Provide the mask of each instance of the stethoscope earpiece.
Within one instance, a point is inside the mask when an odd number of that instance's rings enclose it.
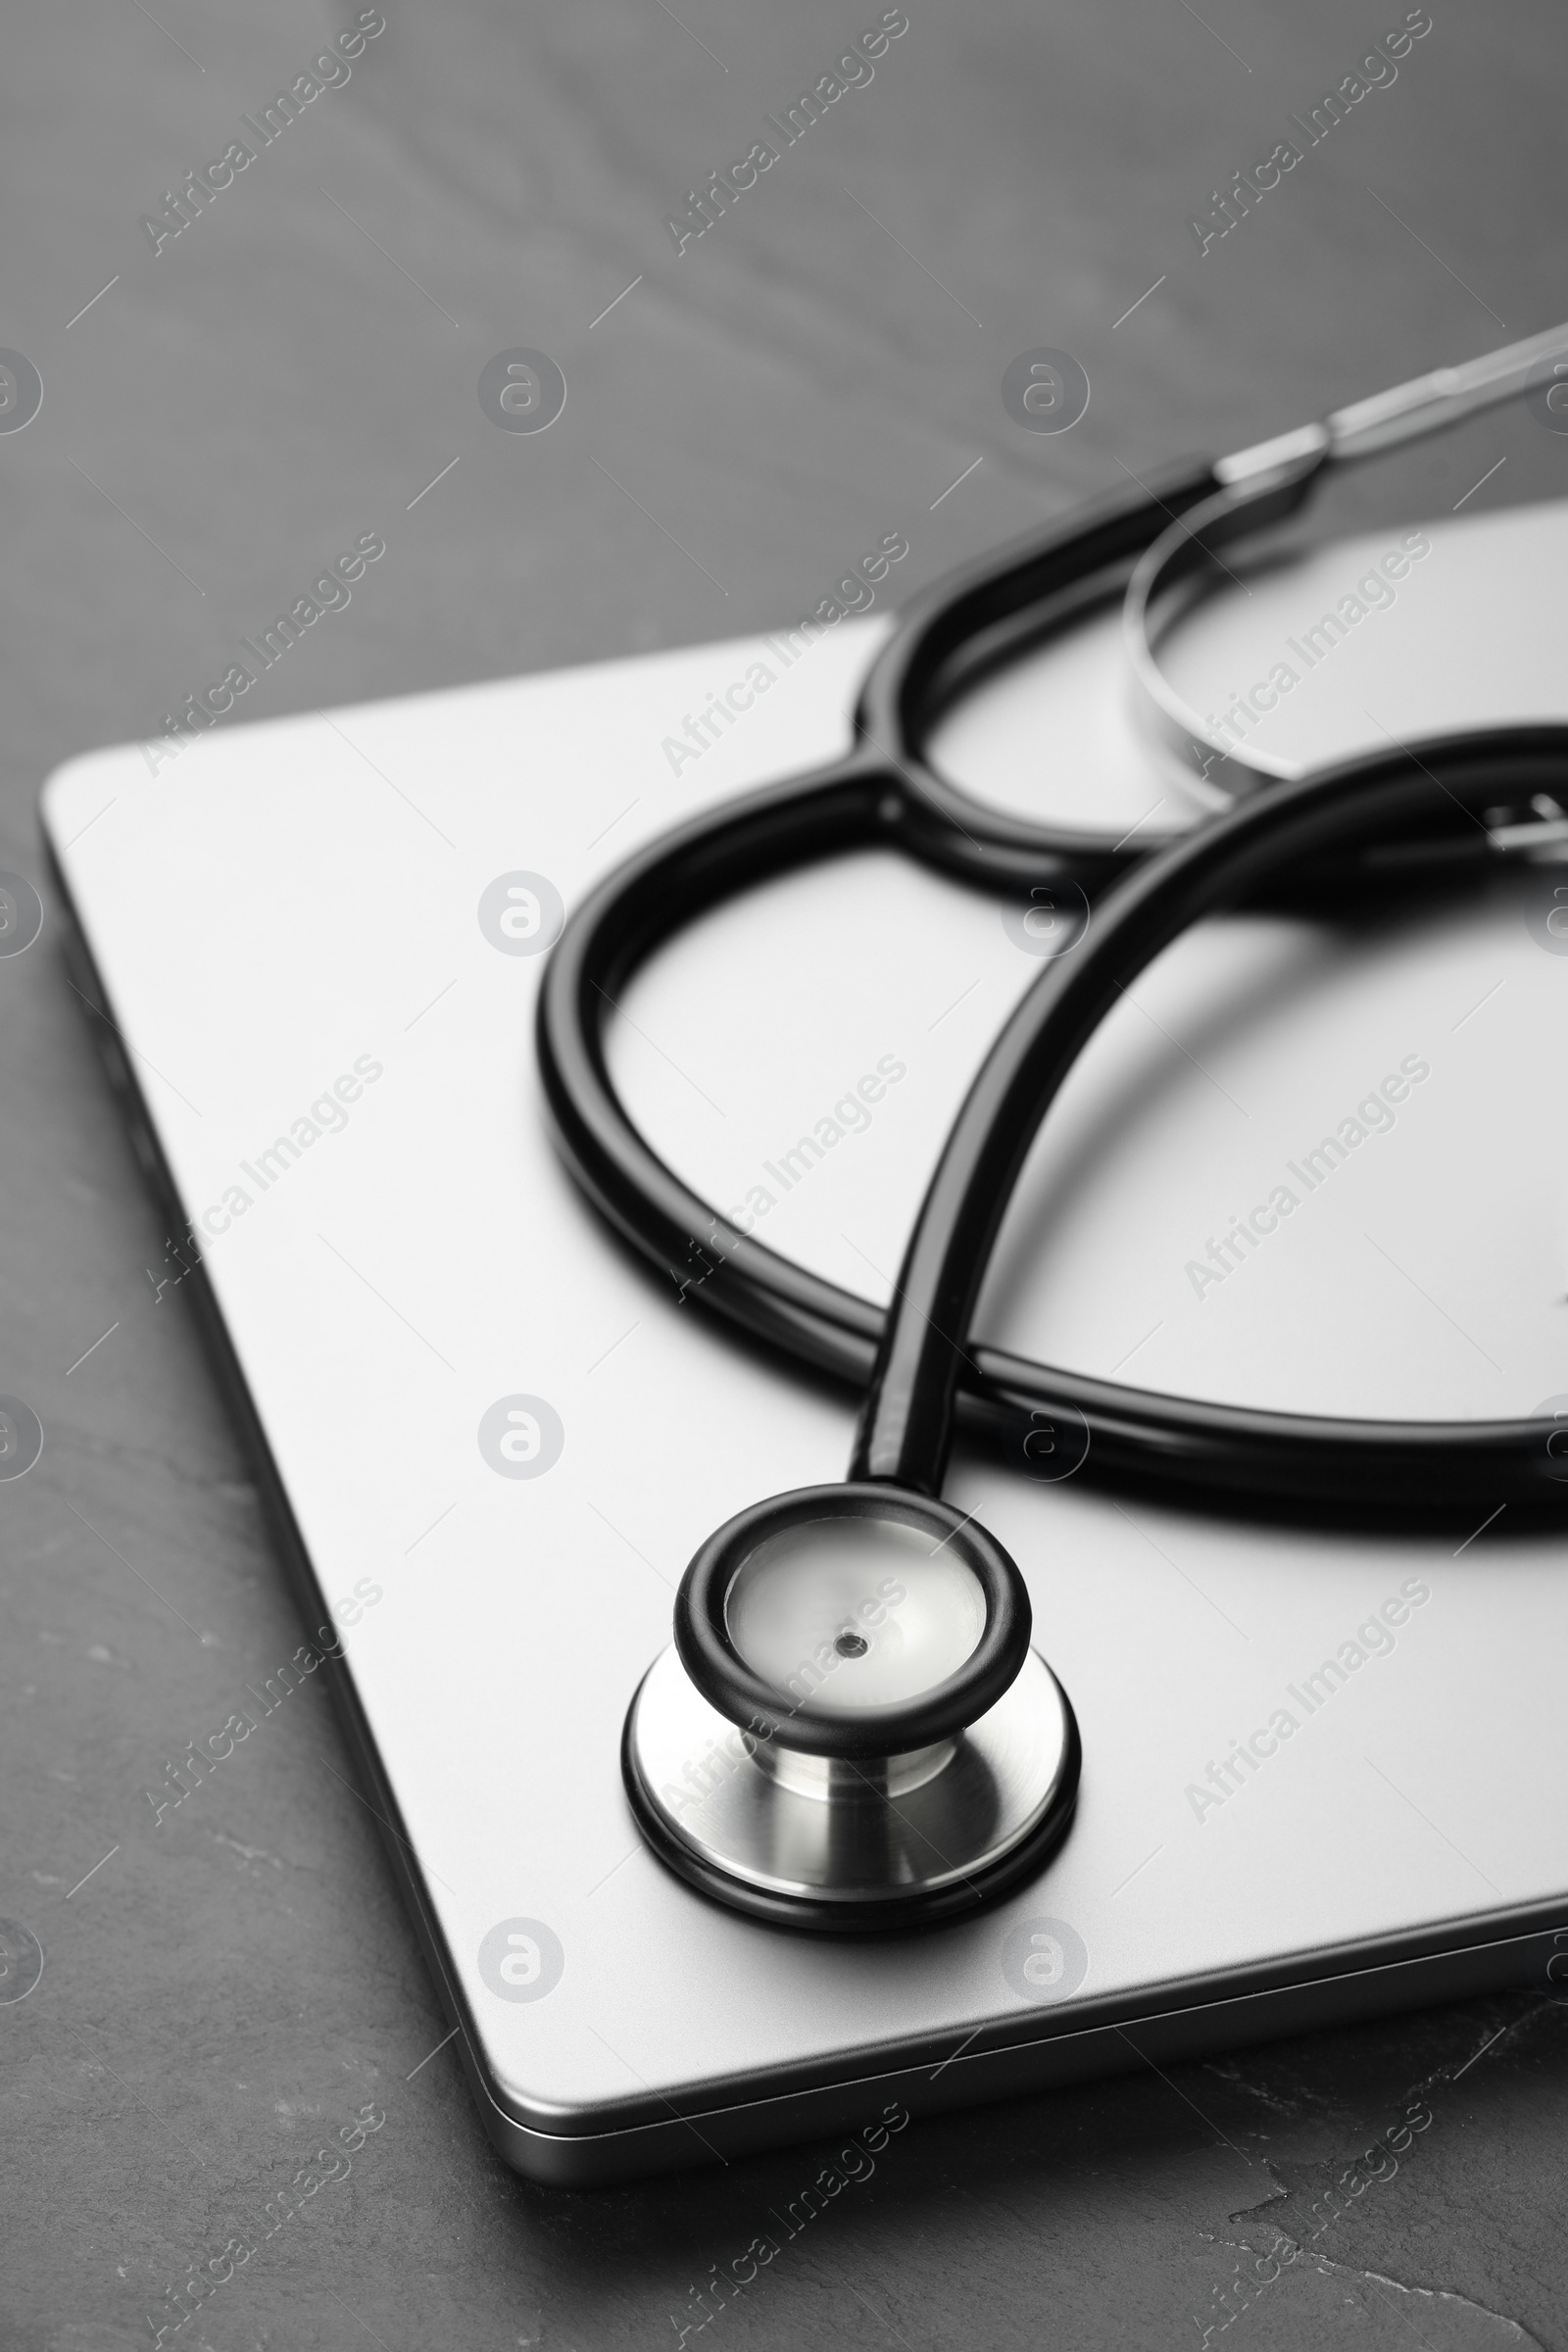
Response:
[[[674,1642],[644,1679],[627,1717],[622,1765],[634,1811],[655,1851],[692,1884],[735,1907],[785,1925],[851,1933],[932,1924],[969,1910],[1040,1867],[1065,1831],[1077,1789],[1079,1744],[1071,1709],[1052,1671],[1030,1645],[1031,1608],[1020,1571],[994,1537],[939,1499],[869,1481],[803,1489],[750,1507],[717,1531],[696,1553],[676,1597]]]

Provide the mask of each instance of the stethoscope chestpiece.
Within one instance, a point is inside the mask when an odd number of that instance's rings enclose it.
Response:
[[[722,1526],[696,1553],[676,1596],[674,1642],[645,1677],[628,1712],[622,1754],[624,1781],[641,1829],[660,1858],[702,1891],[760,1918],[819,1932],[859,1933],[933,1925],[974,1909],[1039,1869],[1066,1832],[1078,1784],[1079,1742],[1070,1703],[1031,1642],[1031,1606],[1019,1569],[991,1534],[945,1503],[892,1485],[866,1482],[807,1488],[756,1504]]]

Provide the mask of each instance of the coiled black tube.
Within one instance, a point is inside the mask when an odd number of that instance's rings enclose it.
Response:
[[[985,808],[930,769],[920,747],[941,710],[981,672],[1108,595],[1167,520],[1212,492],[1211,470],[1191,466],[1001,556],[921,601],[878,659],[859,702],[854,747],[844,760],[702,816],[640,852],[580,903],[553,951],[539,999],[537,1046],[546,1094],[568,1166],[605,1216],[645,1257],[682,1281],[701,1271],[691,1295],[770,1348],[869,1395],[852,1473],[937,1492],[956,1418],[1020,1456],[1040,1425],[1075,1424],[1088,1444],[1087,1476],[1200,1495],[1203,1503],[1418,1521],[1451,1509],[1513,1503],[1533,1515],[1561,1513],[1568,1494],[1549,1471],[1544,1424],[1375,1422],[1269,1412],[1163,1396],[1037,1364],[966,1337],[983,1271],[1027,1147],[1064,1074],[1119,990],[1189,922],[1220,906],[1373,876],[1405,856],[1451,868],[1491,858],[1481,810],[1565,786],[1568,727],[1500,728],[1362,760],[1258,794],[1229,814],[1147,855]],[[603,1028],[630,975],[658,947],[711,906],[793,867],[874,844],[897,849],[942,870],[1006,894],[1063,880],[1101,894],[1089,939],[1068,962],[1047,966],[1002,1031],[954,1127],[915,1227],[892,1316],[744,1235],[669,1169],[635,1129],[607,1073]]]

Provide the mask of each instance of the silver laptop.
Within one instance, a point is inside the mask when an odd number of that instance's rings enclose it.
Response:
[[[168,1221],[167,1276],[195,1261],[217,1362],[270,1492],[304,1614],[293,1671],[330,1673],[491,2137],[519,2171],[567,2184],[631,2176],[1521,1980],[1568,1914],[1568,1576],[1557,1538],[1493,1524],[1386,1536],[1182,1512],[1077,1478],[1046,1485],[960,1450],[948,1493],[996,1531],[1029,1578],[1039,1642],[1072,1694],[1086,1750],[1075,1827],[1043,1875],[992,1911],[927,1935],[841,1943],[774,1930],[708,1903],[643,1848],[622,1792],[617,1750],[628,1698],[668,1636],[672,1591],[699,1541],[752,1499],[843,1473],[856,1402],[752,1351],[613,1243],[555,1157],[532,1054],[540,957],[516,907],[572,906],[596,875],[675,820],[841,747],[858,675],[885,623],[871,613],[794,651],[766,637],[216,731],[171,758],[134,744],[71,761],[46,786],[43,816],[105,1054]],[[1557,1070],[1568,972],[1549,873],[1532,872],[1463,898],[1208,923],[1160,959],[1098,1035],[1042,1136],[1007,1222],[979,1319],[990,1341],[1145,1387],[1322,1413],[1482,1418],[1529,1413],[1568,1390],[1568,1103]],[[1033,972],[992,902],[880,854],[797,873],[705,918],[631,987],[612,1038],[616,1078],[657,1148],[716,1204],[736,1202],[871,1071],[898,1080],[768,1212],[767,1242],[868,1297],[885,1298],[937,1146],[986,1045]],[[1494,715],[1561,716],[1560,597],[1568,507],[1431,523],[1430,550],[1267,719],[1271,749],[1314,758]],[[1113,615],[985,689],[946,723],[938,754],[972,788],[1006,805],[1158,826],[1177,805],[1127,720]],[[1200,709],[1222,708],[1366,576],[1393,532],[1324,548],[1199,610],[1169,653]],[[1244,1263],[1218,1275],[1210,1242],[1284,1185],[1300,1204]],[[685,720],[761,662],[770,683],[730,730],[693,757]],[[520,1409],[549,1435],[546,1472],[518,1478],[505,1435]],[[1349,1121],[1362,1140],[1314,1184],[1312,1155]]]

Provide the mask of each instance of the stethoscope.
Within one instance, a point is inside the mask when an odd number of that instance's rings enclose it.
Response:
[[[1267,1412],[1150,1394],[1011,1356],[969,1336],[980,1284],[1025,1154],[1066,1073],[1119,995],[1188,924],[1237,904],[1385,883],[1391,871],[1447,874],[1568,842],[1568,725],[1525,724],[1399,744],[1306,774],[1265,758],[1187,707],[1160,672],[1155,650],[1174,618],[1225,569],[1217,550],[1298,513],[1325,473],[1534,387],[1568,342],[1562,327],[1457,368],[1446,368],[1221,462],[1176,466],[948,579],[916,602],[870,665],[845,758],[701,816],[640,852],[589,893],[555,945],[540,998],[537,1041],[546,1092],[570,1169],[612,1225],[681,1287],[760,1341],[865,1393],[849,1477],[754,1503],[702,1544],[678,1588],[673,1640],[632,1696],[621,1749],[625,1788],[648,1844],[685,1880],[730,1906],[784,1926],[853,1933],[929,1925],[967,1913],[1038,1872],[1068,1830],[1081,1753],[1071,1703],[1032,1641],[1031,1602],[1017,1565],[992,1534],[940,1498],[956,1420],[996,1443],[1026,1473],[1050,1478],[1092,1457],[1095,1476],[1232,1503],[1324,1509],[1399,1522],[1461,1506],[1561,1507],[1560,1433],[1549,1422],[1377,1423]],[[771,1251],[698,1198],[637,1133],[607,1073],[604,1025],[636,966],[706,908],[792,867],[868,846],[897,849],[944,872],[1011,898],[1072,952],[1050,956],[989,1051],[940,1154],[886,1312]],[[979,678],[1121,593],[1134,694],[1151,738],[1213,815],[1152,846],[1030,821],[978,804],[940,773],[925,752],[938,719]]]

